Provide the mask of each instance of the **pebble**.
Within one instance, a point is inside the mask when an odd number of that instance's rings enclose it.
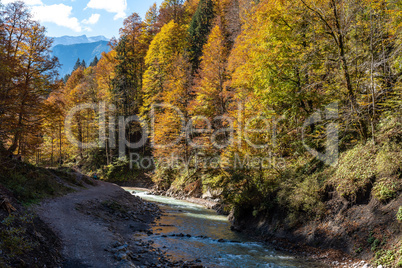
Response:
[[[352,268],[375,268],[369,264],[364,261],[362,261],[354,263],[353,262],[352,260],[347,260],[343,259],[343,263],[342,261],[341,263],[336,261],[331,263],[333,266],[334,267]],[[376,268],[378,268],[379,267],[374,267]]]

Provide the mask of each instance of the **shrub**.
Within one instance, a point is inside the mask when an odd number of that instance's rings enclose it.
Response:
[[[399,114],[394,114],[386,117],[386,119],[381,120],[381,121],[379,125],[379,131],[377,139],[381,142],[401,142],[402,140],[402,124],[401,115]]]
[[[306,213],[311,216],[320,216],[324,210],[324,205],[321,201],[320,190],[321,186],[318,180],[318,174],[309,176],[299,183],[297,184],[292,193],[288,198],[291,206],[292,210],[297,211],[301,211]]]
[[[402,206],[400,206],[397,213],[396,217],[399,222],[402,223]]]
[[[155,174],[152,177],[152,181],[162,190],[168,190],[172,184],[179,177],[179,172],[170,168],[163,168],[159,167],[155,170]]]
[[[274,174],[267,172],[260,172],[250,172],[248,176],[239,172],[232,174],[231,183],[224,187],[223,195],[225,200],[234,208],[234,213],[236,218],[246,218],[252,216],[257,217],[255,216],[267,215],[274,206],[276,202],[275,197],[275,192],[278,187],[278,179]]]
[[[376,154],[376,149],[373,145],[367,144],[366,146],[358,145],[341,156],[338,166],[338,168],[331,180],[337,191],[340,195],[353,202],[356,201],[358,193],[365,193],[368,189],[368,187],[375,176],[376,172],[375,158]]]
[[[104,168],[101,173],[103,178],[108,181],[113,182],[124,182],[128,181],[137,177],[138,170],[130,168],[130,163],[127,158],[119,158]]]
[[[397,195],[397,184],[391,179],[384,178],[377,182],[376,182],[373,188],[372,192],[375,198],[381,202],[385,202],[395,198]]]
[[[380,149],[376,158],[376,170],[379,176],[384,177],[390,177],[394,175],[399,175],[402,165],[402,154],[401,145],[394,143],[385,143]]]

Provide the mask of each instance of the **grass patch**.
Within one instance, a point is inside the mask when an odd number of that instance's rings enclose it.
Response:
[[[75,177],[75,175],[62,170],[50,170],[34,166],[26,163],[16,162],[9,162],[8,164],[2,166],[2,171],[0,175],[0,183],[10,190],[13,194],[22,204],[27,205],[38,203],[41,199],[49,197],[62,195],[73,191],[71,189],[61,184],[55,175],[61,179],[72,184],[77,184]]]
[[[395,183],[392,179],[384,178],[383,178],[379,180],[381,181],[377,181],[374,186],[372,192],[374,197],[378,200],[382,202],[386,202],[390,200],[395,198],[397,195],[397,191],[398,189],[396,181]]]
[[[376,154],[376,148],[369,144],[365,145],[359,145],[343,154],[339,162],[338,168],[332,179],[332,182],[335,186],[338,193],[349,201],[356,202],[359,194],[364,194],[368,189],[376,173],[376,164],[375,160]]]
[[[379,250],[375,255],[375,264],[378,265],[382,265],[386,267],[393,267],[393,263],[394,264],[396,259],[395,252],[392,250]]]
[[[400,206],[397,213],[396,217],[399,222],[402,223],[402,206]]]
[[[384,267],[402,267],[402,247],[401,242],[400,242],[387,249],[381,249],[376,252],[375,253],[374,260],[374,264],[377,265],[381,265]]]
[[[402,164],[402,154],[401,145],[396,143],[390,142],[392,143],[385,143],[381,148],[378,153],[376,157],[376,171],[379,177],[390,177],[401,174]]]

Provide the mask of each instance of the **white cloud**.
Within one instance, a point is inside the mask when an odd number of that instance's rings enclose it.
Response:
[[[72,17],[72,11],[73,7],[62,4],[46,5],[40,0],[19,0],[26,4],[26,5],[31,7],[32,13],[34,19],[40,22],[47,22],[54,23],[59,26],[66,27],[73,30],[77,32],[88,31],[92,30],[88,27],[82,27],[79,21],[76,17]],[[96,24],[100,18],[100,14],[94,14],[87,20],[85,20],[81,23],[92,24]],[[15,0],[0,0],[3,4],[7,4],[17,1]],[[75,0],[72,0],[73,3]]]
[[[86,8],[99,9],[105,10],[108,12],[112,13],[116,13],[115,17],[114,18],[115,20],[126,17],[126,13],[125,12],[127,9],[127,1],[125,0],[90,0],[90,2],[88,3]]]
[[[43,4],[41,0],[20,0],[23,2],[28,5],[41,5]],[[2,0],[1,2],[4,4],[8,4],[17,1],[15,0]]]
[[[100,14],[92,14],[90,18],[88,19],[84,19],[82,22],[82,23],[87,24],[93,25],[97,23],[98,22],[100,18]]]
[[[69,28],[77,32],[81,32],[82,28],[79,21],[76,17],[71,17],[73,7],[62,4],[56,4],[54,5],[50,5],[32,6],[32,13],[35,19],[41,22],[49,22],[57,24],[57,25]]]

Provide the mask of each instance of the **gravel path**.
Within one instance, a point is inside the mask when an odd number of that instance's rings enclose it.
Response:
[[[90,201],[102,202],[123,194],[124,190],[113,184],[102,182],[97,182],[97,185],[81,191],[69,194],[65,196],[45,201],[37,208],[37,213],[44,222],[48,223],[60,238],[63,245],[62,255],[66,260],[65,267],[111,267],[115,266],[116,262],[111,254],[105,250],[116,241],[116,237],[110,229],[107,223],[84,214],[77,210],[77,205]]]

